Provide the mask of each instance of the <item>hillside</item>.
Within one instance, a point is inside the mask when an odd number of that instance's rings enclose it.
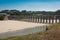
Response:
[[[23,36],[17,37],[19,36],[13,37],[6,38],[4,39],[0,39],[1,40],[60,40],[60,23],[56,24],[52,24],[54,25],[47,27],[47,31],[42,33],[31,34]]]

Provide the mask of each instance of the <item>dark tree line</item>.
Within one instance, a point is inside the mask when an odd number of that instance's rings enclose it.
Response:
[[[3,10],[1,11],[0,12],[1,13],[6,13],[12,15],[42,15],[40,14],[45,15],[60,15],[60,10],[54,11],[56,12],[50,11],[31,11],[21,10],[23,11],[15,10]]]

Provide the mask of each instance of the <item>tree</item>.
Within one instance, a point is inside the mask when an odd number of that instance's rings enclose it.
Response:
[[[57,15],[60,15],[60,10],[58,10],[54,13]]]
[[[20,11],[16,10],[10,10],[10,12],[8,12],[12,15],[21,15]]]

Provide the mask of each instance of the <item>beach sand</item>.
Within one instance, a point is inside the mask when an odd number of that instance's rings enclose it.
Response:
[[[6,20],[4,21],[0,21],[0,33],[5,33],[6,32],[19,30],[30,28],[31,28],[39,26],[48,25],[48,24],[36,23],[28,22],[20,21],[10,20]]]

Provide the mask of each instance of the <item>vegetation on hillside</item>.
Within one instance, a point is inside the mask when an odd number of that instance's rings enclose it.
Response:
[[[31,11],[21,10],[23,11],[15,10],[3,10],[1,11],[0,12],[1,13],[6,13],[12,15],[38,15],[36,14],[40,15],[42,14],[45,15],[60,15],[60,10],[54,11],[55,12],[51,11]]]
[[[34,16],[34,18],[38,17],[40,17],[38,18],[43,17],[44,19],[49,18],[47,19],[52,18],[50,19],[54,18],[59,19],[60,17],[60,10],[54,11],[55,12],[51,11],[31,11],[21,10],[23,11],[15,10],[2,10],[1,12],[0,10],[0,14],[4,13],[10,16],[7,18],[11,19],[15,17],[15,18],[18,17],[25,18],[23,17],[29,18],[31,15],[31,17]]]
[[[6,15],[0,15],[0,20],[4,20],[5,16]]]
[[[60,23],[56,24],[54,24],[49,26],[49,27],[46,28],[49,29],[45,32],[40,33],[32,34],[21,36],[11,37],[3,39],[0,39],[1,40],[60,40]]]

